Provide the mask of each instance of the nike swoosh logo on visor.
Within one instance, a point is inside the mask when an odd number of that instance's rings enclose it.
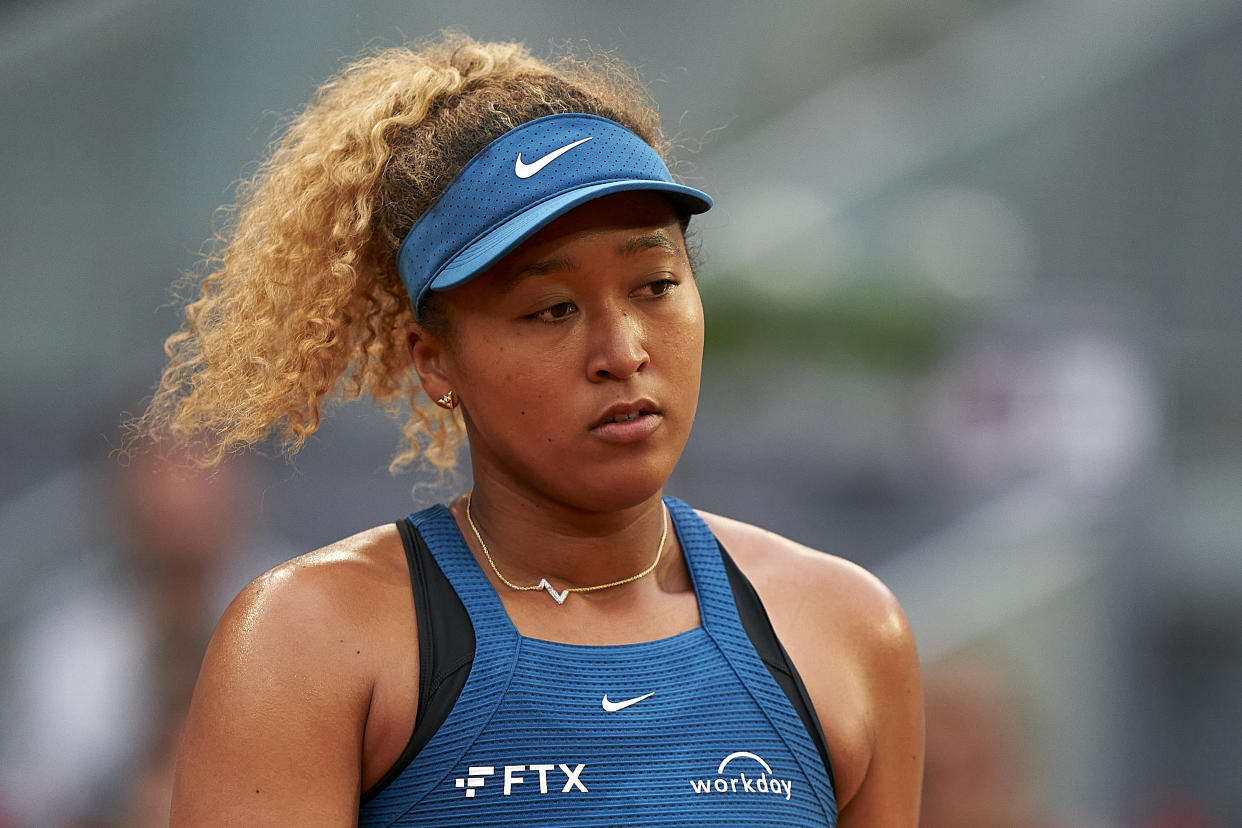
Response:
[[[592,139],[593,135],[571,143],[551,152],[532,163],[528,164],[523,162],[521,153],[518,153],[515,163],[515,173],[519,178],[524,179],[534,176],[550,163],[568,151]]]
[[[606,694],[603,696],[601,704],[604,710],[608,712],[616,712],[638,703],[654,695],[654,693],[648,693],[642,696],[619,702],[613,702],[609,700]]]

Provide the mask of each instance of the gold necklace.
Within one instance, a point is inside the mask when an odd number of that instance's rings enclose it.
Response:
[[[558,593],[546,578],[542,578],[538,584],[525,586],[515,584],[507,579],[498,569],[472,515],[472,490],[467,496],[466,515],[470,526],[492,570],[503,584],[516,591],[530,591],[545,589],[558,605],[563,604],[569,593],[588,592],[620,586],[639,580],[654,571],[660,560],[667,537],[669,523],[667,509],[664,510],[664,518],[662,532],[655,559],[647,568],[636,574],[620,580],[597,585],[582,587],[566,587]]]

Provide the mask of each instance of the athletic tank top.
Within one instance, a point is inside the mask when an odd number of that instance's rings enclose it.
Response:
[[[444,506],[435,506],[410,516],[409,522],[467,613],[473,639],[472,657],[435,668],[420,654],[420,721],[426,701],[440,724],[431,731],[417,724],[405,756],[363,799],[360,826],[804,826],[836,826],[836,805],[826,753],[812,710],[796,709],[790,694],[810,704],[782,649],[780,654],[797,687],[773,677],[782,671],[768,652],[761,658],[742,623],[734,597],[740,576],[697,513],[677,498],[664,498],[689,567],[703,623],[699,627],[656,641],[606,646],[573,645],[521,636]],[[439,686],[455,680],[459,688],[446,695]],[[419,611],[421,648],[426,613]]]

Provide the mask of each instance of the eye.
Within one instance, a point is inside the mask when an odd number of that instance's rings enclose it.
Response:
[[[639,291],[647,296],[656,297],[664,296],[680,284],[677,280],[669,278],[662,278],[645,284]]]
[[[576,310],[576,306],[571,302],[561,302],[534,313],[530,314],[528,318],[542,322],[554,322],[562,320],[568,317]]]

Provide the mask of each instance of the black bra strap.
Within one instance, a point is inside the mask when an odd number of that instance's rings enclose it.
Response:
[[[741,622],[758,654],[797,712],[817,748],[835,792],[835,780],[826,742],[819,719],[800,676],[775,633],[766,610],[753,586],[736,565],[723,546],[717,541],[719,547]]]
[[[445,721],[465,685],[474,656],[475,646],[474,630],[467,611],[420,535],[407,518],[396,523],[404,546],[412,584],[419,649],[419,676],[418,699],[413,733],[398,761],[360,799],[366,803],[399,776]]]

